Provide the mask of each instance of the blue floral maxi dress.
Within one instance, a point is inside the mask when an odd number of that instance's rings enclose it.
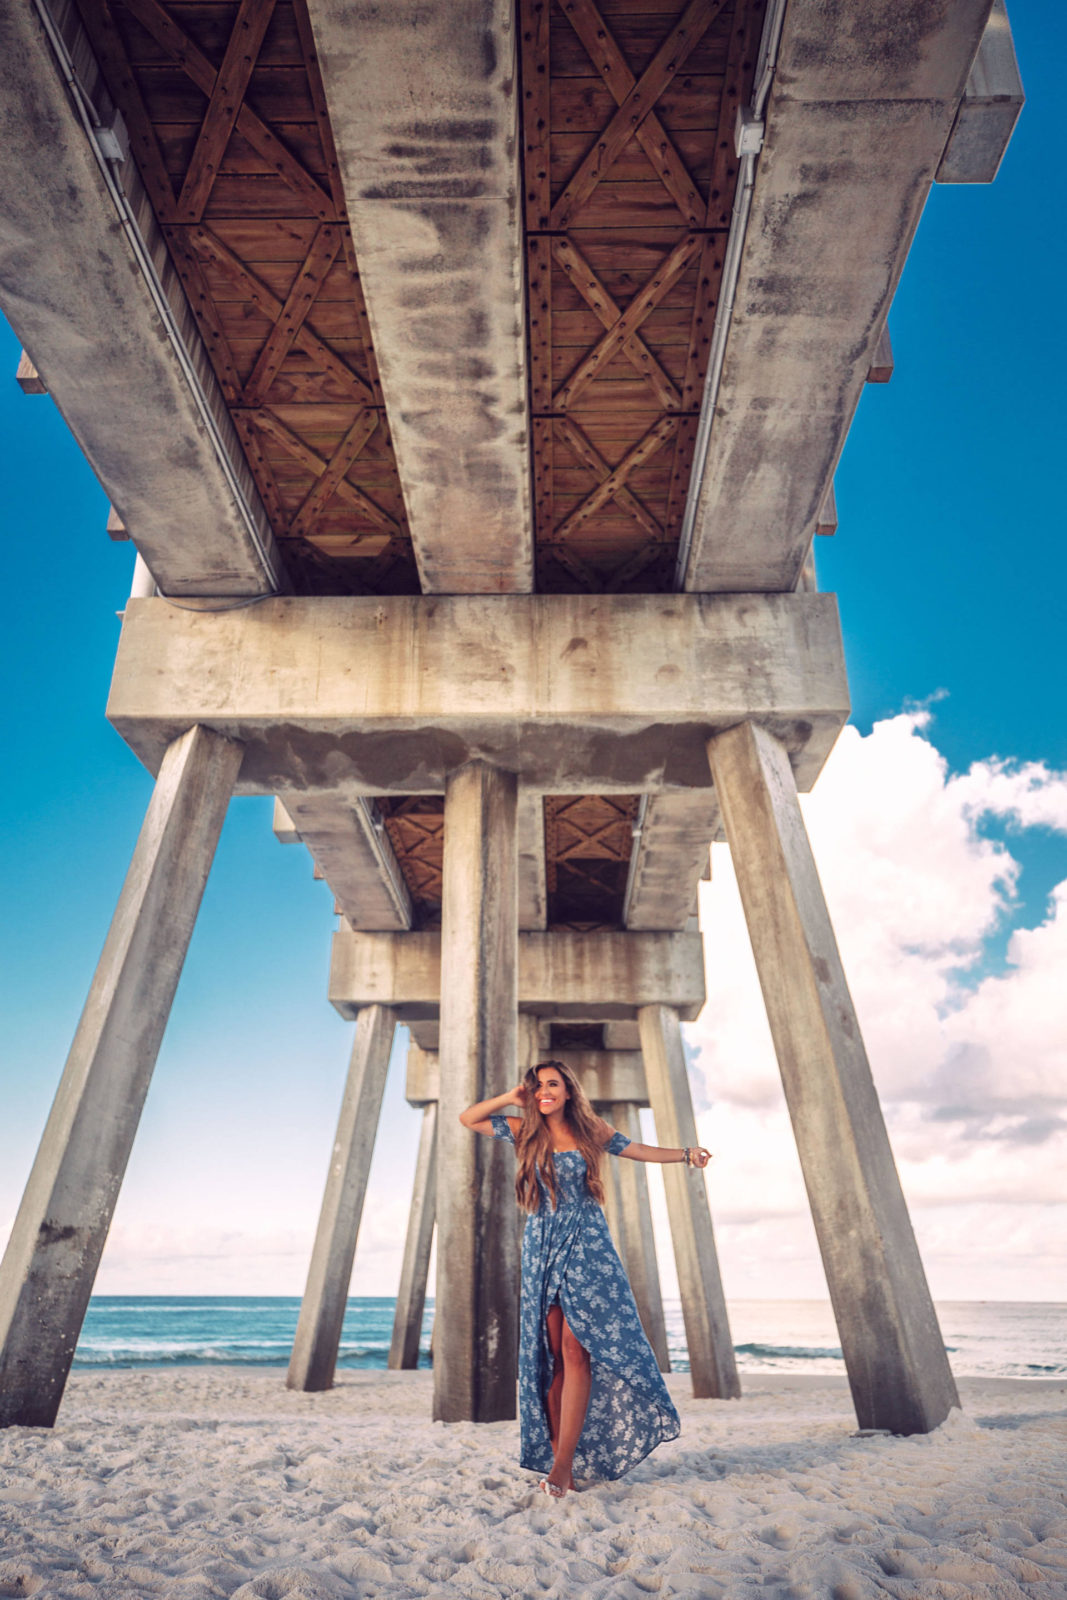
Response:
[[[588,1189],[585,1159],[578,1150],[554,1154],[558,1198],[555,1212],[539,1178],[540,1209],[527,1217],[523,1237],[519,1372],[521,1466],[541,1473],[550,1471],[553,1461],[545,1403],[555,1364],[548,1340],[547,1312],[558,1301],[569,1326],[591,1358],[591,1389],[587,1414],[574,1459],[576,1475],[615,1480],[662,1442],[679,1436],[679,1419],[643,1329],[625,1271],[612,1242],[603,1211]],[[515,1144],[507,1117],[495,1114],[491,1119],[495,1137]],[[605,1153],[617,1157],[631,1141],[617,1131],[605,1147]]]

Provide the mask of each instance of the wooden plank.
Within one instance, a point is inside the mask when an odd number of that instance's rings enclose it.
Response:
[[[715,129],[713,125],[696,130],[683,130],[670,138],[694,183],[706,194],[713,164]],[[555,189],[561,188],[588,150],[588,135],[580,132],[555,131],[551,134],[550,155],[550,181]],[[648,156],[635,136],[621,151],[612,167],[610,179],[620,182],[647,182],[653,175]],[[702,213],[693,226],[704,226]],[[656,113],[650,113],[649,122]]]
[[[21,391],[27,395],[47,395],[47,389],[38,371],[25,350],[21,350],[16,371],[16,381]]]
[[[259,429],[268,434],[318,479],[330,464],[282,422],[266,407],[251,412]],[[363,492],[342,477],[338,483],[335,492],[345,498],[376,525],[396,532],[400,532],[394,520]]]
[[[598,484],[610,477],[612,469],[587,436],[571,419],[557,419],[554,424],[555,431],[581,464],[591,473]],[[617,491],[614,498],[619,506],[625,508],[639,525],[652,537],[662,537],[663,529],[655,518],[624,484]]]
[[[312,488],[292,520],[292,531],[303,534],[308,532],[315,517],[333,495],[361,453],[379,423],[377,412],[368,408],[359,414],[332,456],[326,468]]]
[[[333,202],[317,182],[290,153],[260,116],[244,101],[239,109],[236,124],[242,134],[276,174],[303,200],[313,214],[325,220],[335,220]],[[123,0],[128,8],[167,51],[203,94],[210,98],[218,75],[209,60],[175,23],[158,0]]]
[[[260,354],[246,387],[245,400],[248,405],[259,405],[269,390],[281,364],[300,331],[314,303],[323,279],[336,257],[341,245],[339,229],[324,223],[318,230],[307,255],[295,277],[285,302]]]
[[[698,263],[697,282],[693,299],[685,368],[681,385],[684,410],[696,412],[700,408],[719,299],[727,235],[717,234],[705,235]]]
[[[227,404],[232,405],[239,402],[243,386],[233,352],[220,318],[214,299],[207,284],[199,257],[190,244],[183,228],[166,224],[163,232],[184,290]]]
[[[159,143],[136,77],[125,51],[110,0],[77,0],[78,11],[112,98],[121,110],[129,133],[131,145],[145,189],[160,220],[169,220],[174,208],[174,189],[166,169]]]
[[[765,0],[737,0],[727,51],[724,79],[716,131],[715,156],[709,187],[705,224],[709,227],[729,227],[739,164],[733,141],[737,112],[751,97],[765,10]]]
[[[177,216],[184,221],[200,221],[256,64],[260,48],[274,9],[275,0],[241,0],[224,56],[212,89],[208,105],[177,202]]]
[[[231,35],[234,1],[198,3],[187,0],[170,0],[168,7],[178,25],[192,38],[213,62],[222,59]],[[276,7],[259,54],[259,67],[283,67],[301,66],[303,59],[293,5],[283,0]],[[156,42],[134,22],[128,28],[127,50],[132,64],[137,67],[165,62],[168,58]]]
[[[673,281],[683,272],[702,247],[701,235],[687,235],[660,265],[657,271],[645,282],[613,325],[555,394],[553,404],[557,410],[566,410],[603,367],[619,353],[624,353],[648,379],[665,409],[680,410],[681,396],[661,366],[642,343],[639,365],[628,346],[644,318]]]
[[[624,314],[571,239],[558,237],[552,240],[552,252],[566,274],[602,325],[611,332],[621,326]],[[640,336],[635,331],[621,341],[621,353],[648,383],[662,409],[677,409],[681,397],[668,374]],[[557,343],[553,353],[553,360],[563,347]],[[554,409],[561,409],[556,396],[552,402]],[[611,357],[609,353],[598,365],[603,366]],[[576,391],[570,389],[570,400],[574,399]],[[592,353],[600,348],[601,340]]]
[[[269,461],[265,453],[251,414],[235,409],[232,414],[234,423],[271,524],[275,537],[281,537],[287,533],[289,520]]]
[[[667,442],[677,430],[678,422],[676,417],[665,417],[660,419],[607,477],[588,495],[583,503],[561,523],[556,531],[556,539],[565,540],[572,531],[577,529],[609,499],[614,499],[635,467],[647,460]]]
[[[250,300],[274,323],[281,315],[282,301],[249,270],[213,229],[202,224],[189,228],[190,241],[201,255],[208,257],[235,282],[243,286]],[[324,369],[344,384],[355,398],[365,405],[374,404],[374,396],[368,384],[361,378],[327,345],[314,334],[306,324],[298,330],[296,341],[312,358],[319,361]]]
[[[700,225],[705,209],[705,203],[678,150],[652,109],[635,129],[636,139],[655,173],[674,202],[687,226]],[[636,87],[636,79],[611,30],[592,0],[567,0],[566,15],[588,56],[619,106]],[[625,140],[612,166],[615,176],[619,156],[624,152]],[[560,69],[554,52],[553,71]]]
[[[681,69],[693,48],[724,4],[724,0],[690,0],[685,10],[660,47],[649,66],[622,101],[577,171],[552,208],[550,222],[553,229],[563,229],[572,223],[575,214],[588,200],[635,129],[644,121],[662,92]]]
[[[547,227],[550,210],[550,139],[551,95],[549,51],[551,0],[520,0],[521,67],[523,100],[523,172],[526,227],[535,232]]]
[[[531,408],[536,413],[550,411],[552,403],[552,381],[551,358],[553,341],[552,264],[551,240],[532,236],[527,239],[528,331],[530,359]]]
[[[656,102],[657,115],[673,137],[681,130],[713,130],[717,122],[719,100],[724,82],[723,75],[695,75],[687,73],[681,81],[668,85]],[[604,82],[563,78],[551,80],[551,132],[583,132],[591,136],[598,134],[612,114],[614,100]]]
[[[605,27],[609,28],[622,57],[637,76],[645,69],[662,41],[665,29],[678,14],[680,7],[676,2],[667,12],[658,15],[643,7],[628,14],[618,14],[609,22],[605,6],[598,7]],[[597,64],[569,30],[556,27],[553,32],[551,70],[554,79],[589,79],[597,70]],[[720,25],[709,30],[695,46],[688,62],[689,71],[702,74],[722,71],[725,49],[725,31]],[[572,9],[571,0],[565,0],[559,9],[569,15]]]
[[[533,417],[532,422],[534,501],[535,505],[535,534],[537,539],[548,538],[553,530],[554,508],[554,440],[552,419],[544,417]]]
[[[309,16],[305,0],[293,0],[292,7],[303,61],[307,75],[308,87],[314,111],[326,176],[338,220],[347,222],[346,202],[336,149]]]

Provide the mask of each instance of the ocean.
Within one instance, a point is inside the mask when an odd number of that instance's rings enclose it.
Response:
[[[93,1296],[74,1357],[74,1369],[233,1364],[283,1368],[288,1362],[300,1304],[298,1296]],[[1060,1302],[941,1302],[936,1310],[956,1375],[1053,1378],[1067,1374],[1067,1305]],[[828,1301],[731,1301],[728,1310],[741,1372],[845,1373],[836,1330]],[[391,1297],[350,1297],[342,1333],[339,1366],[346,1369],[381,1369],[386,1367],[395,1303]],[[674,1371],[688,1370],[680,1302],[665,1302],[669,1350]],[[428,1365],[433,1311],[428,1301],[422,1332],[420,1365]]]

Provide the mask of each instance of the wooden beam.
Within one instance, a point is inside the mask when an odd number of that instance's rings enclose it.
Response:
[[[204,120],[199,131],[177,204],[177,214],[181,221],[199,221],[216,178],[250,81],[266,31],[274,11],[275,0],[241,0],[222,64],[215,79]]]

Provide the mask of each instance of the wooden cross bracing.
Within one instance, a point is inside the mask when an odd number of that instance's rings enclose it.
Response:
[[[689,477],[737,170],[732,131],[737,108],[751,91],[763,10],[762,0],[667,0],[521,0],[525,194],[534,491],[539,587],[620,590],[669,588]]]
[[[418,582],[324,96],[304,0],[222,0],[194,7],[161,0],[77,0],[84,24],[130,132],[132,150],[271,522],[289,561],[296,589],[314,592],[416,592]]]

